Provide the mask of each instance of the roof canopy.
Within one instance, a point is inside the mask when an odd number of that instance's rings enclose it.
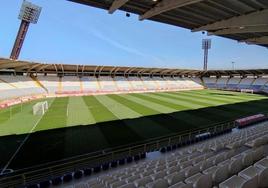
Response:
[[[258,76],[259,75],[268,75],[268,69],[244,70],[211,70],[205,71],[199,70],[181,69],[159,68],[130,67],[106,66],[82,65],[58,64],[52,64],[40,63],[24,61],[19,61],[8,59],[0,58],[0,71],[10,71],[26,73],[40,73],[63,74],[69,74],[82,75],[86,74],[99,75],[119,75],[123,76],[128,75],[154,76],[230,76],[239,75],[243,76],[252,75]]]
[[[133,13],[138,14],[140,20],[148,19],[185,28],[189,29],[194,32],[199,31],[207,31],[209,35],[216,35],[236,40],[240,42],[245,42],[249,44],[257,44],[263,46],[268,47],[268,0],[101,0],[68,0],[70,1],[108,10],[109,13],[113,13],[118,9]]]

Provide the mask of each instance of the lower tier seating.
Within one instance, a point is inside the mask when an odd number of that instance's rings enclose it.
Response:
[[[264,122],[254,126],[236,131],[199,143],[178,149],[172,152],[163,154],[157,159],[148,159],[121,169],[112,171],[78,182],[67,184],[67,188],[157,188],[208,188],[212,187],[227,188],[253,188],[258,187],[263,188],[268,187],[268,122]]]

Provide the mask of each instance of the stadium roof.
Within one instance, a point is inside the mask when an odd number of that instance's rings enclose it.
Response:
[[[102,75],[127,75],[132,74],[130,75],[165,76],[210,76],[219,76],[242,75],[240,76],[247,75],[268,75],[268,69],[234,70],[210,70],[206,71],[198,70],[182,69],[160,68],[129,67],[107,66],[83,65],[57,64],[49,64],[15,60],[0,58],[0,71],[10,71],[28,73],[40,73],[63,74],[72,74],[81,75],[85,74]]]
[[[140,15],[138,19],[143,20],[147,19],[173,25],[189,29],[194,32],[197,31],[207,31],[209,35],[216,35],[236,40],[240,42],[245,42],[249,44],[257,44],[263,46],[268,47],[268,0],[102,0],[104,1],[96,0],[68,0],[70,1],[108,10],[109,13],[112,13],[118,9]]]

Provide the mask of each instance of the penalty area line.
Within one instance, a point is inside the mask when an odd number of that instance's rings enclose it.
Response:
[[[28,139],[33,131],[41,120],[44,115],[45,114],[43,114],[34,125],[30,131],[20,145],[12,156],[4,167],[0,173],[0,175],[3,175],[6,170],[12,161],[18,153],[22,147]]]

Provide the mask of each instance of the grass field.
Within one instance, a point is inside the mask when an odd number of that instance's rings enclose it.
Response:
[[[141,141],[150,138],[166,135],[173,133],[206,126],[235,119],[236,118],[264,111],[268,111],[268,97],[260,95],[211,90],[198,90],[194,91],[167,92],[159,93],[148,93],[92,96],[74,97],[70,97],[47,99],[49,103],[49,110],[42,116],[32,116],[32,106],[37,102],[35,101],[0,111],[0,135],[5,137],[0,137],[0,142],[5,143],[4,145],[0,145],[0,154],[5,153],[1,156],[0,169],[14,153],[25,138],[26,133],[34,132],[29,137],[10,164],[11,168],[20,168],[33,165],[36,162],[41,163],[81,154],[133,142]],[[32,151],[36,151],[33,160]],[[10,151],[5,150],[8,146]]]
[[[49,103],[49,109],[44,116],[34,116],[32,113],[32,106],[38,101],[34,101],[26,104],[14,106],[8,109],[0,110],[0,136],[14,134],[21,134],[51,129],[68,127],[70,126],[95,124],[101,122],[136,118],[164,113],[166,114],[176,112],[230,104],[266,99],[266,96],[248,94],[244,94],[211,90],[170,92],[160,93],[126,94],[116,95],[102,95],[96,96],[70,97],[46,99]],[[194,127],[196,122],[204,121],[209,124],[227,120],[237,116],[241,116],[245,113],[251,112],[255,107],[260,111],[267,110],[264,104],[260,104],[253,106],[251,104],[242,109],[233,107],[228,110],[209,111],[199,117],[197,114],[185,113],[184,121],[190,120]],[[168,129],[159,123],[158,125],[164,132],[168,132]],[[150,124],[157,124],[156,122],[147,122]]]

